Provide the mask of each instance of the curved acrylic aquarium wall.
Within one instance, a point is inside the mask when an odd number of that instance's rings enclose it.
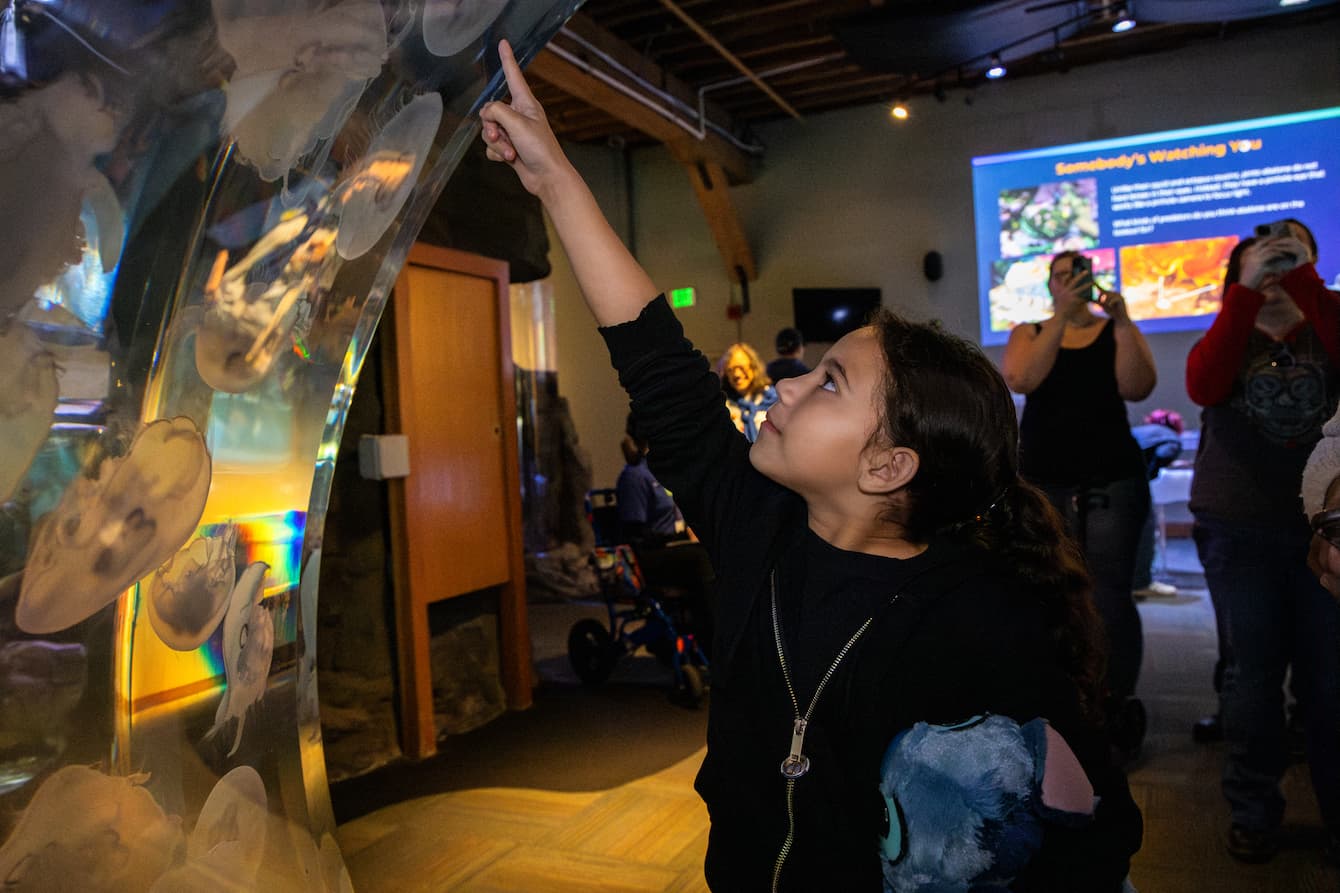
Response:
[[[502,88],[494,47],[503,36],[529,59],[580,3],[575,0],[19,0],[0,11],[0,598],[0,882],[6,890],[346,890],[351,887],[333,836],[317,708],[315,622],[322,531],[333,461],[360,364],[392,283],[428,210],[477,127],[476,109]]]

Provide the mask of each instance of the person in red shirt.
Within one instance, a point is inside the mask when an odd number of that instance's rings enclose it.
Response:
[[[1309,230],[1295,221],[1281,221],[1275,232],[1240,242],[1230,259],[1222,308],[1214,323],[1189,354],[1186,371],[1187,393],[1205,409],[1190,502],[1196,522],[1195,539],[1219,622],[1225,668],[1221,698],[1222,725],[1227,746],[1222,788],[1231,810],[1228,851],[1241,861],[1264,862],[1273,856],[1285,803],[1278,784],[1289,761],[1282,697],[1285,672],[1292,665],[1292,688],[1305,721],[1305,743],[1318,804],[1333,841],[1340,832],[1340,608],[1307,568],[1311,536],[1298,494],[1305,462],[1335,409],[1340,388],[1340,295],[1327,290],[1315,269],[1316,246]]]

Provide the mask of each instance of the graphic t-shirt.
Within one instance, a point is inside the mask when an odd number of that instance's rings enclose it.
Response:
[[[1337,400],[1337,373],[1313,327],[1306,323],[1281,342],[1253,329],[1230,399],[1204,409],[1202,433],[1189,506],[1197,515],[1266,525],[1297,524],[1302,516],[1298,485],[1309,453],[1321,436],[1321,427],[1335,411]]]

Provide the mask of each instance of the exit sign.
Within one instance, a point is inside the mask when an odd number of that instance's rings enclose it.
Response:
[[[672,289],[669,294],[671,306],[675,308],[691,307],[695,304],[696,298],[695,289],[691,287]]]

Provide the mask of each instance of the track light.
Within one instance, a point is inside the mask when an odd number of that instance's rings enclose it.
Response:
[[[899,99],[890,109],[890,113],[893,118],[901,121],[910,118],[910,112],[905,102]]]
[[[1119,7],[1110,29],[1114,33],[1123,33],[1136,27],[1137,21],[1132,17],[1129,5],[1123,4]]]
[[[999,54],[992,54],[990,61],[990,66],[985,73],[985,76],[990,79],[998,79],[1002,78],[1006,75],[1007,71]]]

